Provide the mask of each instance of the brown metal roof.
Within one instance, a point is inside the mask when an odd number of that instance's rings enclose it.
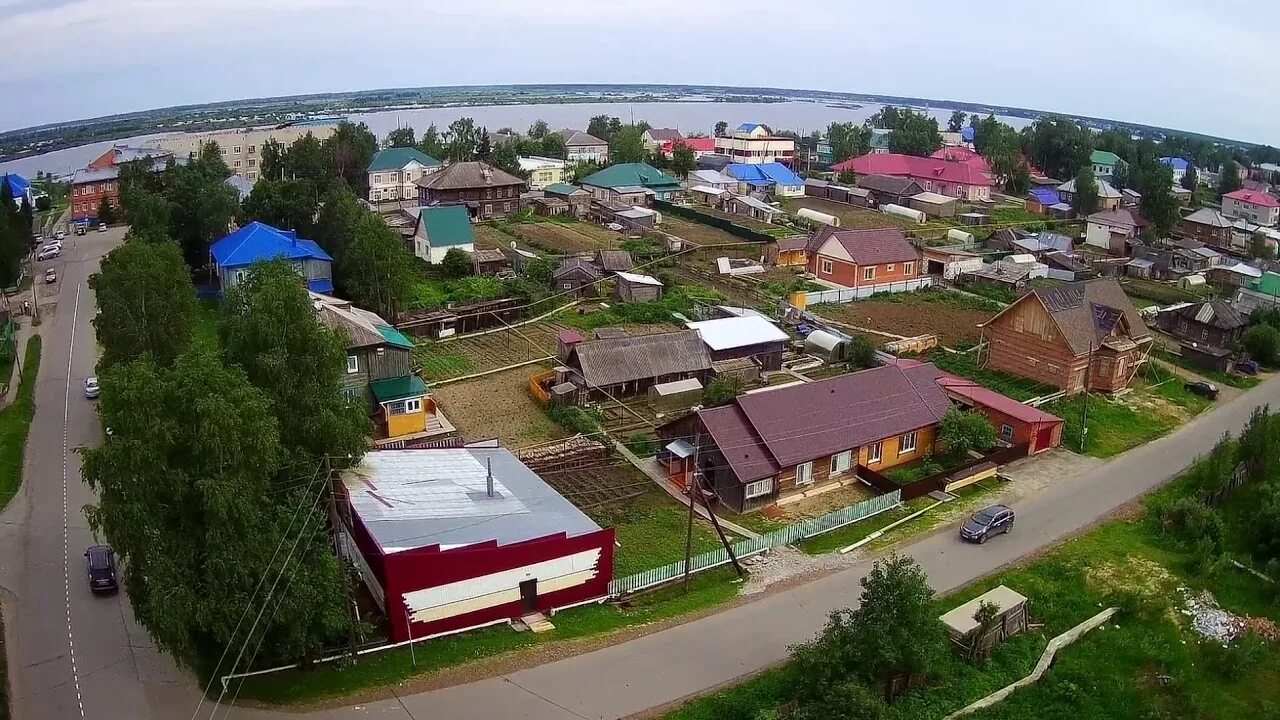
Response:
[[[918,182],[910,178],[885,175],[866,175],[858,178],[858,187],[885,193],[901,195],[908,194],[912,195],[917,194],[923,190]]]
[[[834,238],[842,245],[855,264],[860,266],[913,261],[918,260],[920,255],[901,230],[886,228],[862,230],[843,230],[825,226],[814,237],[808,245],[816,252],[828,238]]]
[[[1029,297],[1035,297],[1051,315],[1068,344],[1077,356],[1087,354],[1112,334],[1136,339],[1148,338],[1151,334],[1135,307],[1115,280],[1107,277],[1048,288],[1038,288],[1010,307],[1015,307]]]
[[[592,279],[598,279],[602,278],[602,274],[599,268],[586,259],[579,257],[573,257],[571,258],[566,258],[553,273],[553,279],[559,279],[563,277],[575,275],[590,277]]]
[[[518,177],[482,162],[457,162],[447,166],[442,170],[419,179],[414,183],[419,187],[439,190],[481,188],[515,185],[524,185],[525,181]]]
[[[589,341],[578,344],[572,350],[567,362],[577,365],[589,386],[601,387],[638,380],[709,370],[711,366],[711,358],[697,331],[679,331],[636,337]]]

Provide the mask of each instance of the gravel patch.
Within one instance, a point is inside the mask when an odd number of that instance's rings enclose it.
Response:
[[[743,564],[750,574],[748,579],[741,589],[739,594],[743,596],[755,595],[766,591],[773,585],[812,575],[823,574],[847,568],[855,564],[861,559],[859,553],[815,555],[810,555],[785,547],[774,549],[767,553],[743,560]]]

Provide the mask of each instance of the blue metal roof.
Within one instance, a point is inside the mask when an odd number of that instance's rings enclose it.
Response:
[[[1061,202],[1060,196],[1057,190],[1052,188],[1034,188],[1029,190],[1029,195],[1033,196],[1041,205],[1050,206],[1055,205]]]
[[[773,184],[788,186],[803,186],[805,181],[786,166],[776,162],[772,163],[756,164],[732,163],[725,166],[724,172],[739,180],[752,185],[765,186]]]
[[[976,135],[976,130],[971,126],[962,128],[961,134],[963,141],[969,143],[974,142]]]
[[[738,126],[736,130],[739,132],[749,133],[753,132],[758,128],[762,127],[762,124],[758,123],[751,123],[743,123]]]
[[[27,197],[30,186],[29,181],[21,175],[14,173],[7,173],[4,177],[9,186],[11,198],[18,199]]]
[[[1177,157],[1161,157],[1160,161],[1176,171],[1186,171],[1190,164],[1187,160]]]
[[[294,230],[283,231],[260,222],[255,221],[215,242],[209,250],[219,267],[238,267],[251,265],[255,262],[282,258],[291,260],[310,259],[332,262],[332,258],[312,240],[298,238]],[[324,291],[314,288],[319,293]]]

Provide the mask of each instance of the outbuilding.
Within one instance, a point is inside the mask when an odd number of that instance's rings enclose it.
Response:
[[[619,271],[615,273],[615,282],[614,299],[620,302],[647,302],[660,300],[662,296],[663,286],[662,282],[652,276]]]
[[[765,372],[781,369],[783,352],[791,337],[764,317],[751,315],[687,323],[688,328],[696,331],[708,348],[712,362],[740,358],[753,358]]]
[[[425,638],[541,614],[606,598],[613,567],[614,530],[601,528],[505,449],[499,447],[452,448],[372,451],[342,476],[339,541],[343,554],[354,563],[375,601],[385,612],[392,642]]]
[[[986,417],[1002,440],[1012,445],[1027,445],[1027,455],[1033,455],[1061,445],[1064,420],[1032,406],[1021,403],[1006,396],[983,387],[972,380],[951,376],[941,376],[937,381],[952,401],[980,413]]]
[[[930,217],[953,217],[956,213],[957,202],[954,197],[926,191],[910,197],[910,207],[923,212]]]

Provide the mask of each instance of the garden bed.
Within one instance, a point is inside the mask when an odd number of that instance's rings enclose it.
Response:
[[[431,395],[462,438],[469,441],[496,438],[505,446],[515,448],[568,437],[571,433],[551,420],[528,392],[528,377],[541,368],[537,366],[527,366],[474,379],[431,388]]]
[[[816,315],[840,322],[908,337],[930,334],[938,334],[940,343],[949,347],[961,347],[974,344],[980,339],[980,330],[977,325],[990,319],[1000,308],[990,301],[944,291],[923,291],[893,295],[884,295],[842,304],[824,304],[812,306],[809,310]]]

